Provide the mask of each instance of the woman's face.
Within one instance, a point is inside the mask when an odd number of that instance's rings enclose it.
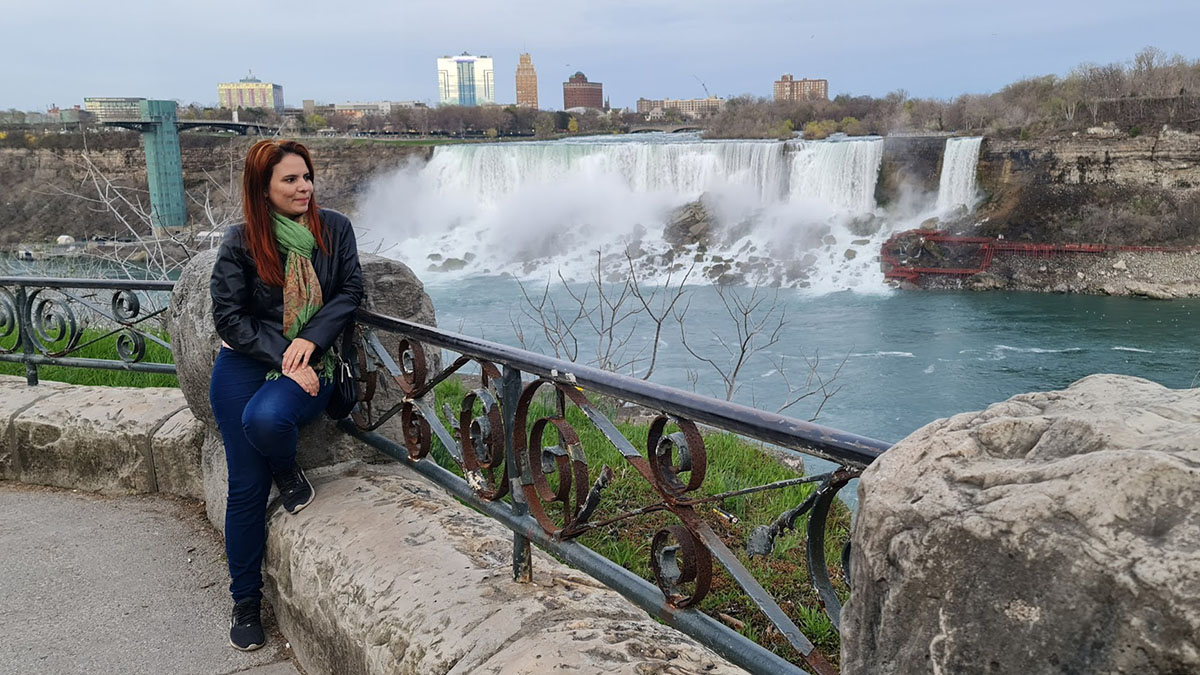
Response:
[[[273,168],[269,184],[267,196],[269,203],[274,210],[282,215],[293,218],[306,212],[313,192],[312,177],[303,158],[298,154],[287,153]]]

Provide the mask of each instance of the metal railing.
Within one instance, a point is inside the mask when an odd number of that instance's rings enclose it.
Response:
[[[520,582],[532,579],[531,543],[598,579],[658,619],[683,631],[730,661],[754,673],[799,673],[805,671],[695,608],[712,587],[714,563],[720,564],[813,671],[823,675],[837,672],[700,514],[701,507],[719,505],[723,499],[812,483],[816,489],[769,524],[754,528],[746,545],[749,555],[770,554],[776,538],[806,515],[806,563],[811,580],[834,628],[840,623],[841,601],[833,586],[825,554],[828,517],[838,492],[890,446],[885,442],[435,328],[360,310],[357,331],[360,401],[351,417],[340,424],[345,431],[408,466],[513,532],[513,577]],[[26,363],[29,384],[37,384],[37,366],[45,364],[174,373],[174,365],[143,363],[146,339],[170,346],[140,326],[166,310],[144,310],[137,292],[170,290],[174,283],[0,277],[0,360]],[[836,470],[712,495],[701,494],[708,462],[700,423],[835,463]],[[575,541],[580,535],[654,513],[667,513],[679,523],[661,528],[651,539],[650,562],[653,584]],[[615,476],[611,466],[593,472],[578,432],[566,418],[569,406],[579,410],[655,494],[651,502],[613,515],[603,493]],[[589,394],[630,402],[655,412],[644,451],[638,447],[588,398]],[[82,325],[71,304],[78,303],[105,319],[110,330],[102,337],[118,335],[119,361],[68,357],[81,347]],[[468,368],[477,375],[477,386],[470,388],[456,410],[444,405],[445,424],[435,410],[434,387]],[[461,477],[437,464],[430,455],[435,438],[462,473]],[[397,417],[401,429],[399,442],[380,433],[380,427]],[[848,543],[837,563],[848,573]],[[443,353],[458,354],[447,366],[437,366]],[[553,412],[534,406],[549,400]],[[112,291],[107,307],[98,297]]]
[[[529,546],[531,542],[604,582],[660,620],[688,634],[736,664],[756,673],[802,672],[799,668],[695,609],[711,587],[714,561],[720,564],[815,673],[836,672],[697,510],[731,497],[806,483],[817,483],[817,489],[770,524],[755,528],[746,547],[752,555],[770,553],[776,537],[807,513],[806,555],[809,574],[833,626],[839,624],[841,603],[832,583],[825,555],[827,518],[838,491],[890,446],[886,443],[806,422],[402,320],[359,311],[362,402],[342,427],[368,444],[405,463],[478,510],[500,521],[514,532],[513,575],[518,581],[531,579]],[[831,472],[710,495],[699,494],[707,466],[705,443],[699,423],[837,463]],[[654,585],[574,541],[578,536],[615,523],[657,512],[669,513],[680,523],[660,529],[651,541],[650,564]],[[567,419],[567,407],[577,408],[656,495],[651,503],[617,514],[600,515],[613,473],[611,466],[593,472],[577,431]],[[587,397],[591,393],[639,405],[659,413],[652,422],[643,452]],[[433,394],[434,386],[470,366],[479,373],[479,386],[467,392],[457,411],[444,406],[445,425],[436,412]],[[428,459],[435,437],[464,474],[461,478]],[[374,397],[385,383],[398,385],[400,393],[385,410]],[[388,438],[375,430],[399,414],[402,443]],[[534,419],[534,404],[542,391],[552,395],[554,412]],[[445,367],[430,369],[432,349],[460,355]],[[380,338],[390,333],[400,338],[394,358]],[[557,445],[544,445],[547,434],[558,439]],[[845,549],[838,564],[847,565]]]
[[[161,323],[157,324],[159,331],[146,330],[147,325],[154,326],[168,307],[156,307],[145,302],[147,292],[170,292],[174,287],[173,281],[152,281],[26,277],[0,276],[0,360],[25,364],[27,381],[31,385],[38,384],[38,366],[49,365],[172,374],[176,373],[174,364],[145,362],[147,341],[169,349]],[[118,359],[82,358],[70,355],[115,335]],[[85,335],[87,329],[95,325],[97,335]]]

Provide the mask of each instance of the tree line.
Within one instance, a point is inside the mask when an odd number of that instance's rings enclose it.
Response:
[[[422,106],[395,108],[388,114],[378,113],[355,114],[347,112],[317,112],[292,119],[269,109],[243,109],[239,111],[239,121],[260,123],[269,126],[280,126],[289,131],[312,133],[328,130],[341,134],[352,132],[405,134],[420,136],[440,135],[490,137],[548,137],[565,133],[607,133],[620,131],[630,124],[641,120],[640,116],[614,111],[587,110],[581,113],[539,110],[510,106],[441,106],[434,108]],[[229,120],[233,114],[230,110],[206,108],[193,104],[180,109],[180,119],[200,119]]]
[[[823,138],[839,131],[848,135],[884,134],[899,132],[966,132],[1000,136],[1027,137],[1077,131],[1106,124],[1130,135],[1156,130],[1164,125],[1193,130],[1200,127],[1200,60],[1191,60],[1148,46],[1127,62],[1103,64],[1083,63],[1064,76],[1048,75],[1018,80],[991,94],[964,94],[950,100],[911,97],[902,89],[881,97],[840,95],[832,100],[774,101],[747,95],[729,98],[723,111],[708,121],[706,136],[718,138],[786,138],[801,130],[807,138]]]

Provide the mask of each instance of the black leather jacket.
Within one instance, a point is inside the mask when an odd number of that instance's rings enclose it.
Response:
[[[216,329],[221,338],[233,349],[280,368],[283,354],[290,342],[283,334],[283,289],[263,282],[242,236],[244,225],[230,227],[223,240],[212,273],[210,285]],[[319,213],[330,255],[323,254],[318,246],[314,253],[312,263],[321,286],[324,304],[297,336],[314,342],[318,349],[309,362],[315,362],[337,339],[353,316],[364,296],[361,271],[355,235],[349,219],[340,212],[320,208]]]

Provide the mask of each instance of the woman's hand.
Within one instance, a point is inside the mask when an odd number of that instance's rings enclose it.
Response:
[[[289,372],[284,372],[284,375],[297,383],[305,392],[314,397],[318,395],[320,387],[320,383],[317,375],[313,369],[309,366],[304,366]]]
[[[282,359],[282,366],[281,370],[285,375],[289,375],[296,370],[307,366],[310,358],[315,349],[316,344],[304,338],[296,338],[290,344],[284,353]]]

